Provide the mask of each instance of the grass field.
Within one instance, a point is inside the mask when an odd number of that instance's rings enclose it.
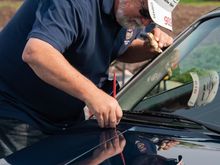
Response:
[[[211,6],[220,6],[220,1],[214,1],[200,0],[181,0],[179,1],[183,4],[186,4],[198,6],[208,6],[206,5]]]

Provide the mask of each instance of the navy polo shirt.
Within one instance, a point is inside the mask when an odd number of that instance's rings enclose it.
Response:
[[[0,35],[0,91],[8,96],[8,102],[13,102],[28,108],[19,108],[30,116],[53,122],[59,123],[66,122],[76,122],[83,118],[82,111],[84,103],[77,99],[49,85],[38,78],[28,65],[22,61],[22,52],[26,43],[29,38],[37,38],[47,42],[63,54],[70,64],[80,71],[84,75],[97,85],[102,77],[107,77],[108,68],[111,62],[126,50],[131,42],[138,34],[140,30],[135,30],[130,32],[120,26],[116,21],[114,15],[114,0],[26,0],[15,15],[2,31]]]

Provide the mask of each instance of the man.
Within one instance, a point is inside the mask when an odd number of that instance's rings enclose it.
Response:
[[[97,87],[106,78],[109,65],[113,60],[117,59],[126,62],[136,62],[145,60],[151,58],[157,54],[154,49],[147,47],[143,40],[135,40],[142,28],[150,24],[152,20],[156,23],[169,29],[172,29],[171,18],[171,12],[178,2],[173,0],[167,1],[147,0],[63,0],[26,0],[16,14],[1,32],[0,37],[0,112],[1,116],[6,117],[11,117],[10,122],[16,119],[30,123],[44,131],[49,131],[55,129],[63,130],[85,119],[82,108],[86,105],[95,116],[100,127],[116,127],[122,116],[122,111],[116,99],[110,96]],[[161,48],[168,46],[172,43],[172,38],[156,27],[153,31],[155,38]],[[162,16],[165,20],[160,20]]]

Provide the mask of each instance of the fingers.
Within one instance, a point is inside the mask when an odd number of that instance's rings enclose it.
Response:
[[[104,128],[105,124],[104,120],[102,116],[96,116],[99,127]]]
[[[115,113],[116,113],[116,125],[118,125],[119,124],[121,119],[123,115],[123,112],[120,106],[118,106]]]
[[[161,34],[161,36],[159,42],[159,47],[161,48],[170,46],[173,42],[173,38],[169,36],[165,33]]]
[[[158,28],[154,28],[152,32],[154,35],[156,41],[159,41],[160,39],[161,30]]]
[[[95,97],[90,97],[88,101],[86,101],[86,105],[87,105],[89,110],[94,114],[98,122],[98,125],[102,128],[106,127],[107,128],[115,128],[118,123],[120,122],[122,115],[122,111],[116,99],[108,95],[102,91],[100,90],[98,90]],[[96,99],[97,98],[99,99]]]
[[[104,118],[104,127],[107,128],[115,128],[116,126],[116,117],[115,110],[110,110],[109,113],[105,113],[103,114]]]
[[[109,118],[109,124],[110,128],[115,128],[116,126],[117,119],[116,118],[116,111],[112,110],[114,111],[110,111]]]
[[[97,113],[94,109],[95,114],[98,124],[101,128],[115,128],[119,123],[121,119],[123,114],[121,109],[119,105],[115,99],[115,101],[114,106],[107,107],[109,108],[107,109],[102,110],[104,109],[98,110],[102,112]]]
[[[109,111],[109,116],[107,116],[105,118],[105,127],[108,128],[115,128],[116,126],[117,125],[118,125],[122,117],[122,111],[120,107],[117,102],[116,100],[116,106],[112,109]],[[107,115],[107,113],[105,114]]]
[[[153,34],[151,33],[147,33],[147,40],[145,40],[149,42],[146,44],[150,44],[148,45],[154,49],[154,51],[155,51],[159,53],[163,52],[162,51],[159,46],[158,43],[155,38]]]
[[[102,114],[103,118],[104,126],[105,128],[109,128],[109,114],[108,113],[104,113]]]
[[[166,33],[161,30],[158,28],[154,28],[154,30],[152,32],[154,35],[155,40],[157,41],[160,48],[166,47],[170,46],[173,42],[173,38]]]

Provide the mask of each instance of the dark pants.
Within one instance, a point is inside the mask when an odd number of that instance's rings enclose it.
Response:
[[[41,130],[36,129],[28,124],[22,122],[18,120],[10,119],[6,119],[0,118],[0,158],[3,158],[11,154],[28,146],[30,146],[35,143],[41,139],[46,137],[47,136],[40,131]]]

